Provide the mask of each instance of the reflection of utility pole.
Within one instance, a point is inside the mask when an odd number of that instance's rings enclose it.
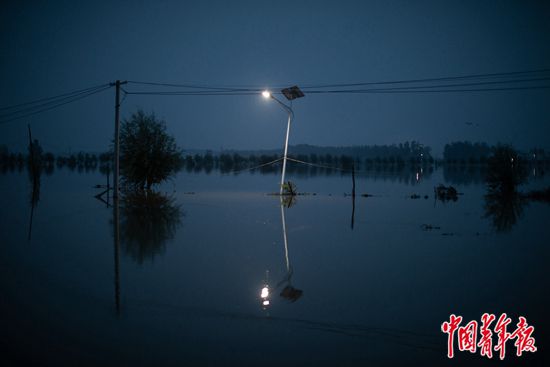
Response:
[[[32,139],[32,135],[31,131],[30,124],[28,124],[29,145],[29,158],[32,175],[33,179],[34,179],[34,152]]]
[[[352,231],[354,228],[354,223],[355,203],[355,167],[353,162],[352,167],[352,207],[351,226]]]
[[[114,233],[114,275],[115,297],[115,306],[117,317],[120,313],[120,280],[119,257],[119,199],[117,195],[113,199],[113,211]]]
[[[119,163],[120,159],[119,144],[119,137],[120,123],[119,119],[120,99],[120,86],[127,83],[127,81],[116,80],[115,83],[111,83],[111,86],[115,86],[116,91],[115,96],[115,132],[114,143],[115,147],[114,156],[115,163],[114,182],[114,192],[113,197],[118,197],[119,191]]]
[[[29,222],[28,235],[28,241],[32,240],[31,239],[32,229],[34,210],[39,200],[40,196],[40,182],[41,166],[40,168],[41,161],[39,158],[40,151],[39,146],[37,140],[33,144],[32,135],[30,124],[28,124],[29,146],[28,150],[29,152],[29,170],[32,182],[31,205],[31,210]]]

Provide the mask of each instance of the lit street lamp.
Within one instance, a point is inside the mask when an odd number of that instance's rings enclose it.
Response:
[[[280,195],[283,195],[283,189],[285,177],[287,157],[289,136],[290,130],[291,121],[294,115],[292,108],[288,106],[275,97],[272,93],[267,90],[262,92],[262,96],[267,99],[271,98],[277,102],[288,114],[288,119],[284,151],[282,173],[280,191]],[[304,93],[296,86],[286,88],[281,90],[282,94],[290,101],[299,98],[304,97]]]

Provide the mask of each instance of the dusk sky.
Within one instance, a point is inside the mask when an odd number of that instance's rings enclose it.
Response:
[[[280,1],[3,1],[0,10],[0,108],[113,81],[117,79],[169,83],[191,83],[215,86],[248,86],[272,88],[282,86],[403,80],[519,71],[550,68],[550,3],[538,1]],[[440,155],[444,143],[463,140],[511,143],[521,149],[539,146],[550,149],[550,89],[461,93],[307,95],[294,103],[295,117],[290,144],[338,145],[387,144],[416,140],[433,147],[436,155]],[[168,129],[183,149],[245,149],[282,148],[287,116],[277,105],[258,96],[129,96],[123,102],[121,116],[126,118],[139,107],[166,120]],[[46,150],[60,153],[70,151],[105,151],[113,136],[114,88],[101,93],[50,111],[0,125],[0,142],[12,150],[25,151],[27,142],[27,124],[31,124],[35,136]],[[139,85],[128,85],[127,90],[142,90]]]

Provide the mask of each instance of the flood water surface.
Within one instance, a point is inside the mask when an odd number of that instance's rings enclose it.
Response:
[[[511,316],[511,331],[521,315],[533,326],[539,351],[516,357],[513,341],[508,341],[505,365],[544,365],[548,360],[543,349],[550,329],[546,315],[549,305],[547,276],[550,206],[540,203],[493,205],[485,199],[486,189],[484,183],[459,182],[440,171],[401,180],[398,176],[357,177],[356,199],[352,200],[350,175],[290,176],[302,193],[294,201],[281,203],[279,196],[268,194],[278,189],[279,175],[267,174],[183,173],[148,196],[127,195],[116,210],[110,197],[107,203],[94,198],[105,179],[98,173],[73,173],[63,170],[41,178],[40,198],[33,203],[27,172],[1,174],[0,245],[1,288],[0,313],[3,359],[13,366],[108,365],[156,366],[209,365],[456,365],[462,363],[485,365],[488,361],[478,353],[456,351],[455,359],[447,360],[447,335],[440,330],[451,314],[462,315],[465,321],[479,320],[484,312]],[[456,201],[441,201],[434,198],[434,185],[452,183],[461,194]],[[548,186],[548,179],[533,181],[529,187]]]

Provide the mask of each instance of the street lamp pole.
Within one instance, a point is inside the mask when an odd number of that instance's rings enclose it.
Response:
[[[288,116],[287,130],[286,133],[285,146],[283,160],[282,173],[280,189],[280,195],[284,194],[283,193],[283,190],[285,178],[286,166],[287,159],[288,145],[290,128],[291,122],[293,116],[293,112],[290,108]]]
[[[288,150],[288,146],[290,130],[291,122],[293,118],[294,114],[292,108],[286,105],[279,100],[270,93],[270,98],[276,101],[288,114],[288,118],[286,134],[284,151],[282,171],[281,181],[280,188],[280,195],[283,195],[283,189],[285,180],[286,168]]]
[[[288,118],[286,135],[285,142],[283,161],[281,180],[280,189],[280,195],[283,196],[283,190],[285,179],[287,158],[288,150],[288,146],[290,130],[291,122],[294,116],[294,113],[291,107],[285,104],[275,97],[273,94],[266,90],[262,92],[263,98],[270,98],[276,101],[288,114]],[[300,98],[304,96],[303,92],[296,86],[288,88],[282,90],[283,95],[289,100]]]

